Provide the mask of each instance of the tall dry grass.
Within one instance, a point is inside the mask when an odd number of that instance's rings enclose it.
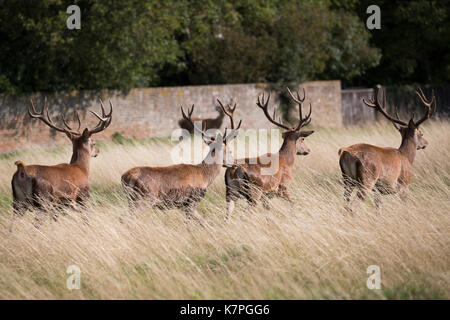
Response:
[[[15,169],[13,162],[19,159],[27,163],[54,164],[70,160],[70,146],[50,150],[35,148],[0,157],[0,298],[62,299],[129,299],[276,299],[429,298],[450,298],[450,268],[449,233],[450,157],[449,122],[430,122],[422,128],[430,146],[417,153],[408,203],[404,204],[395,196],[384,196],[382,214],[377,216],[370,198],[353,217],[344,214],[337,152],[340,147],[362,142],[385,146],[399,146],[400,136],[392,127],[380,124],[366,127],[333,130],[319,127],[306,141],[312,152],[307,156],[298,156],[290,189],[295,201],[293,205],[279,199],[270,200],[272,209],[268,212],[261,205],[250,209],[244,201],[239,202],[231,219],[224,222],[225,203],[223,173],[216,179],[199,207],[209,225],[205,228],[186,222],[184,214],[176,210],[166,211],[146,210],[136,219],[126,225],[119,223],[118,217],[128,208],[119,184],[121,173],[134,165],[165,165],[170,157],[171,145],[160,142],[122,145],[110,143],[100,145],[101,154],[91,162],[92,197],[88,211],[90,225],[85,225],[77,212],[69,212],[57,222],[47,221],[38,229],[33,227],[33,211],[16,222],[13,233],[8,232],[11,215],[10,180]],[[81,271],[81,289],[69,291],[66,286],[68,265],[78,265]],[[366,286],[369,265],[378,265],[381,270],[382,290],[369,290]]]

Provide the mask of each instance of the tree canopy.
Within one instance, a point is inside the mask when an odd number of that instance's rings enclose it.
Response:
[[[367,17],[365,10],[374,1],[358,0],[337,1],[331,0],[273,0],[149,0],[96,1],[92,0],[66,1],[58,0],[22,1],[4,0],[0,8],[0,92],[12,93],[83,89],[125,89],[149,86],[261,82],[298,82],[317,79],[341,79],[350,84],[362,84],[408,82],[444,82],[449,80],[450,69],[449,30],[449,5],[432,0],[396,1],[378,1],[382,14],[382,30],[368,30],[365,25]],[[77,4],[81,10],[81,30],[69,30],[66,25],[67,6]]]

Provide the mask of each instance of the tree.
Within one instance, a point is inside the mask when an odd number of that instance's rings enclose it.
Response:
[[[81,0],[77,1],[55,0],[32,1],[25,6],[18,6],[14,0],[4,0],[0,9],[0,42],[0,91],[11,93],[82,89],[125,89],[148,86],[253,82],[267,81],[280,83],[304,81],[319,78],[341,78],[350,79],[361,76],[367,69],[375,66],[379,60],[379,51],[369,44],[370,33],[364,27],[364,20],[358,18],[353,11],[359,2],[355,0],[340,2],[328,0],[303,1],[297,0],[203,0],[191,1],[133,0],[113,1]],[[76,3],[81,9],[81,30],[69,30],[66,26],[66,7]]]
[[[196,84],[209,83],[232,83],[266,81],[277,82],[300,82],[318,77],[327,78],[343,76],[349,78],[362,74],[364,70],[377,64],[380,58],[379,50],[369,45],[370,34],[364,27],[364,21],[360,20],[356,14],[332,7],[329,1],[298,1],[288,0],[271,2],[239,0],[226,2],[216,1],[188,4],[185,11],[190,13],[182,23],[186,32],[182,42],[185,52],[186,71],[189,82]]]
[[[15,1],[5,1],[0,8],[0,22],[2,26],[0,37],[2,44],[0,48],[0,90],[9,92],[112,88],[123,89],[148,85],[158,80],[158,72],[162,64],[176,60],[179,53],[177,42],[172,38],[173,30],[178,27],[178,23],[171,10],[172,3],[164,1],[139,1],[127,0],[119,1],[107,0],[103,1],[83,0],[75,2],[81,9],[81,30],[69,30],[66,25],[68,1],[45,0],[28,2],[26,6],[18,6]]]
[[[450,82],[450,2],[434,0],[412,0],[408,1],[386,0],[379,0],[374,2],[381,8],[381,30],[372,30],[372,44],[382,49],[382,58],[378,66],[370,68],[366,74],[361,80],[370,85],[378,83],[398,85],[414,82],[438,85]],[[365,12],[368,5],[375,3],[371,0],[360,0],[356,11],[362,19],[368,18]]]

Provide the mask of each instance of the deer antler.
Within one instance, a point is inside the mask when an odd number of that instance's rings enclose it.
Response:
[[[112,119],[113,105],[110,99],[109,101],[110,107],[110,111],[107,115],[105,112],[104,105],[102,99],[100,99],[102,114],[102,116],[98,115],[96,112],[89,110],[92,114],[98,118],[99,120],[98,124],[91,130],[89,130],[89,134],[92,135],[92,134],[100,132],[106,129],[110,124]]]
[[[287,130],[291,130],[292,129],[279,122],[278,122],[274,120],[275,116],[275,109],[273,117],[270,116],[268,109],[268,105],[270,98],[270,91],[268,94],[268,97],[266,101],[264,101],[264,92],[262,95],[262,99],[261,101],[259,96],[258,96],[256,105],[263,110],[266,117],[269,121],[279,127]]]
[[[292,99],[298,104],[299,110],[299,120],[298,125],[292,130],[297,131],[299,130],[303,127],[309,124],[311,121],[312,106],[310,102],[310,109],[308,114],[304,119],[302,116],[302,105],[305,100],[306,94],[305,95],[305,90],[303,87],[303,98],[300,98],[299,92],[297,90],[296,93],[296,98],[287,86],[287,89]]]
[[[43,122],[48,126],[60,132],[66,133],[66,134],[70,136],[75,135],[80,135],[80,132],[78,131],[73,130],[67,123],[62,115],[64,123],[67,128],[62,128],[55,125],[50,116],[49,113],[47,106],[47,99],[45,96],[44,100],[44,104],[42,108],[41,112],[37,112],[34,103],[32,99],[30,99],[31,106],[28,110],[28,113],[30,117],[39,119]],[[79,117],[77,113],[78,120],[79,122]]]
[[[386,94],[384,89],[383,92],[383,102],[380,101],[380,87],[376,87],[375,97],[373,97],[368,100],[367,100],[363,98],[363,102],[369,107],[376,109],[378,111],[389,120],[394,123],[395,123],[399,124],[403,126],[409,125],[405,122],[398,119],[398,114],[396,111],[397,117],[397,119],[394,118],[388,115],[386,111]]]
[[[434,94],[434,90],[432,90],[432,96],[430,100],[428,101],[423,92],[419,87],[416,92],[416,94],[419,98],[426,109],[426,113],[421,119],[416,122],[415,123],[416,128],[417,127],[425,121],[431,117],[433,112],[432,107],[433,101],[435,105],[436,108],[436,102]]]
[[[62,120],[65,128],[56,126],[50,117],[49,112],[47,106],[47,98],[45,98],[43,106],[41,112],[37,112],[33,101],[30,100],[31,105],[28,111],[30,117],[39,119],[47,125],[52,128],[60,132],[66,133],[69,137],[76,136],[80,136],[81,120],[78,111],[76,111],[76,115],[78,124],[78,130],[73,130],[68,123],[63,115],[61,115]],[[109,101],[110,105],[110,111],[107,115],[105,112],[103,103],[100,98],[102,112],[102,116],[99,116],[95,111],[89,111],[93,114],[99,119],[99,122],[95,128],[91,130],[88,129],[89,135],[102,131],[107,128],[110,124],[112,119],[113,106],[111,101]]]
[[[194,103],[189,110],[188,108],[188,115],[186,115],[182,106],[180,107],[181,109],[182,115],[184,119],[190,123],[190,125],[195,129],[193,130],[200,134],[201,134],[202,138],[207,142],[207,140],[214,141],[215,141],[215,137],[210,135],[206,134],[205,129],[205,124],[204,122],[201,131],[196,125],[195,127],[194,123],[191,118],[194,110]]]
[[[225,108],[219,99],[217,99],[223,112],[230,118],[230,122],[231,128],[234,132],[227,137],[227,127],[223,136],[223,142],[226,143],[226,141],[232,139],[236,136],[235,132],[241,127],[242,119],[239,123],[237,127],[235,127],[233,116],[233,114],[236,108],[236,103],[233,108],[228,105],[229,111]],[[217,137],[206,134],[204,124],[201,130],[195,126],[191,118],[194,110],[194,105],[188,110],[187,115],[181,105],[181,110],[183,118],[190,123],[196,132],[202,135],[202,137],[206,142],[211,141],[215,141]]]
[[[224,114],[228,116],[230,120],[230,124],[232,132],[228,136],[227,133],[227,129],[229,128],[225,128],[224,139],[225,144],[228,140],[234,139],[237,135],[237,132],[241,126],[242,120],[240,120],[237,127],[235,127],[234,120],[234,112],[236,108],[236,104],[235,102],[234,107],[231,107],[230,104],[227,105],[228,111],[218,98],[217,100],[220,105]]]

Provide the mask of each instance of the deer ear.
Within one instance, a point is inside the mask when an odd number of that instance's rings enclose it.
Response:
[[[300,133],[300,137],[307,137],[313,133],[315,132],[313,131],[303,131],[301,132]]]
[[[88,129],[86,128],[85,128],[82,134],[82,138],[84,139],[88,139],[90,137],[90,133]]]
[[[410,120],[408,124],[408,127],[411,129],[415,129],[415,125],[414,120],[413,121],[414,115]]]

